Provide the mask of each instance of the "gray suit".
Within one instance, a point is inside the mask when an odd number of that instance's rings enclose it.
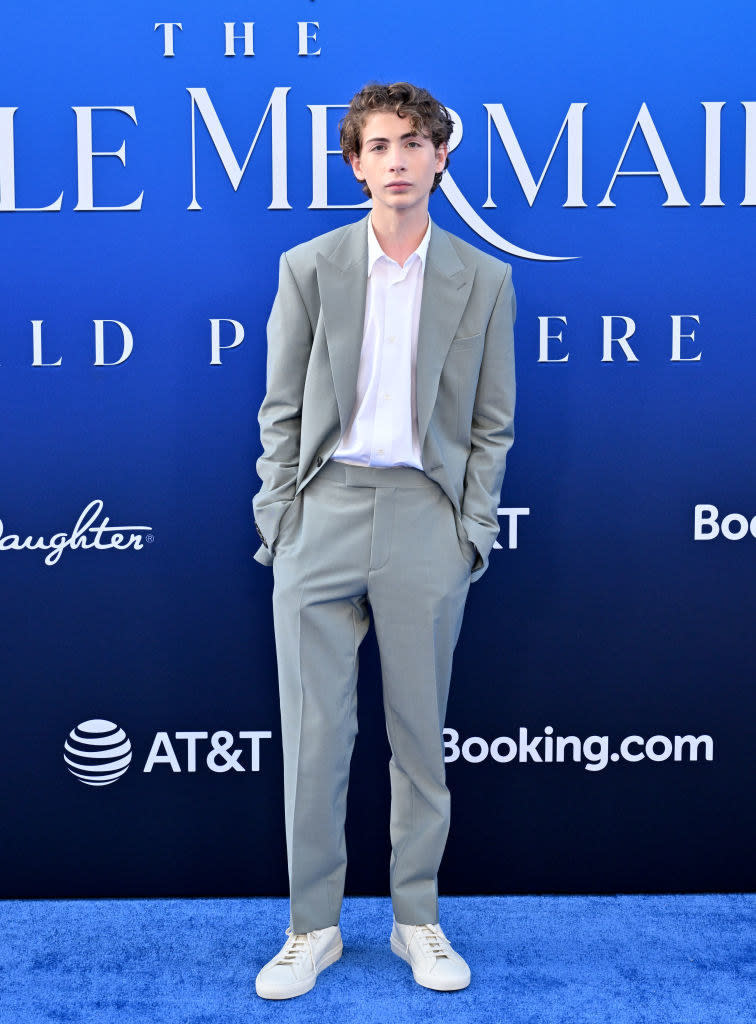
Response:
[[[497,509],[507,453],[512,444],[515,390],[513,328],[516,310],[510,267],[433,224],[426,259],[417,346],[416,403],[423,469],[352,467],[329,461],[353,412],[363,332],[367,277],[367,217],[296,246],[281,256],[278,291],[268,322],[267,390],[259,415],[263,453],[256,466],[263,485],[252,503],[261,544],[254,558],[274,569],[274,615],[280,686],[292,927],[300,933],[338,923],[346,862],[343,831],[349,763],[356,727],[357,651],[372,609],[380,651],[387,728],[392,750],[391,891],[396,919],[406,925],[438,921],[436,874],[449,830],[449,795],[445,785],[442,735],[452,664],[469,584],[483,575],[498,530]]]

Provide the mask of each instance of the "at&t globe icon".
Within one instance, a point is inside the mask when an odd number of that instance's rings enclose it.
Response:
[[[123,730],[110,720],[92,719],[79,724],[70,733],[64,747],[64,759],[69,771],[84,784],[96,786],[108,785],[122,776],[126,771],[132,759],[131,743]]]

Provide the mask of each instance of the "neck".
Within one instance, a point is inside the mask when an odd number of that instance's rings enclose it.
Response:
[[[382,249],[390,258],[394,259],[402,265],[420,243],[427,229],[429,216],[427,206],[416,209],[399,211],[381,207],[372,209],[370,214],[373,230]]]

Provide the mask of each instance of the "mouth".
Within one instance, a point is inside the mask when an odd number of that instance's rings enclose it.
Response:
[[[411,187],[411,184],[408,182],[401,181],[399,182],[394,182],[390,183],[385,187],[391,190],[399,190]]]

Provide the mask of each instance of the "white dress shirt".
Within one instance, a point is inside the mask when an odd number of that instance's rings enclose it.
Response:
[[[425,262],[431,229],[430,216],[425,233],[416,250],[408,257],[403,266],[385,254],[376,238],[370,216],[368,222],[368,268],[365,315],[355,403],[349,423],[332,458],[350,464],[382,467],[403,465],[422,469],[417,423],[416,396],[416,354]]]

